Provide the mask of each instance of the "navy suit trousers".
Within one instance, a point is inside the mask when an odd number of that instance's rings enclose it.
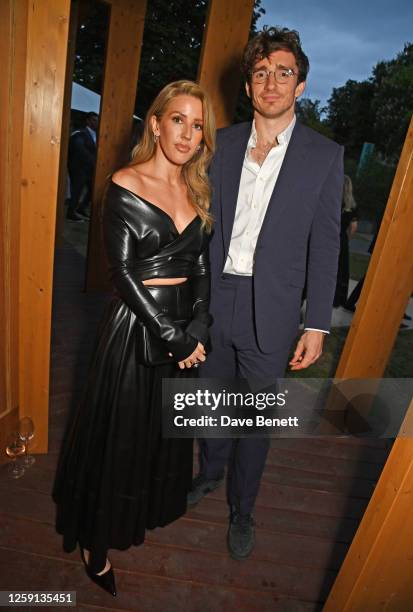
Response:
[[[212,350],[200,370],[200,376],[207,378],[236,378],[272,380],[278,377],[284,377],[288,356],[286,349],[278,350],[274,346],[274,352],[262,353],[257,344],[254,320],[253,299],[253,277],[248,277],[223,274],[218,286],[214,288],[211,312],[214,318],[214,323],[211,329],[211,342]],[[257,496],[270,442],[268,437],[257,438],[248,437],[235,439],[199,439],[200,453],[200,472],[208,478],[219,479],[227,466],[227,488],[229,504],[242,514],[251,513]]]

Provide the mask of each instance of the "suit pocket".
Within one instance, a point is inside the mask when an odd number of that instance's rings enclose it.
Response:
[[[286,272],[285,279],[287,284],[297,288],[303,288],[305,284],[306,276],[306,272],[303,270],[294,269],[290,269]]]

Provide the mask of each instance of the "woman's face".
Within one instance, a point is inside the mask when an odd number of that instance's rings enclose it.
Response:
[[[189,161],[198,150],[203,138],[203,113],[202,102],[198,98],[188,95],[178,95],[169,102],[162,116],[159,120],[154,116],[152,118],[152,127],[154,134],[158,136],[158,145],[167,159],[172,163],[178,165],[182,165]]]

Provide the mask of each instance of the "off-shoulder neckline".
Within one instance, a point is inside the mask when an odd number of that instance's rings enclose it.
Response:
[[[176,232],[179,236],[183,235],[189,227],[193,224],[196,219],[199,219],[199,215],[197,213],[195,216],[185,227],[180,233],[174,221],[170,215],[163,209],[159,206],[148,200],[140,195],[121,185],[113,181],[112,177],[110,180],[111,184],[127,192],[137,199],[138,199],[144,202],[160,212],[166,216],[169,220]]]

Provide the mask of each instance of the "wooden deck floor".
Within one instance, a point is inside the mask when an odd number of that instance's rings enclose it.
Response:
[[[50,454],[37,457],[36,464],[18,481],[6,479],[4,467],[0,470],[0,590],[77,590],[77,610],[122,610],[175,612],[256,611],[307,612],[321,609],[360,520],[388,454],[387,442],[334,439],[274,440],[267,463],[255,514],[257,526],[257,545],[249,561],[239,562],[230,559],[226,551],[227,510],[223,488],[211,494],[183,518],[168,527],[150,532],[144,546],[132,548],[125,552],[113,551],[111,557],[117,576],[118,596],[114,599],[96,587],[86,577],[77,552],[69,555],[62,552],[60,537],[54,532],[54,506],[50,495],[57,455],[67,413],[76,402],[83,384],[92,343],[105,302],[105,297],[81,293],[84,259],[68,245],[56,253],[51,382]]]

